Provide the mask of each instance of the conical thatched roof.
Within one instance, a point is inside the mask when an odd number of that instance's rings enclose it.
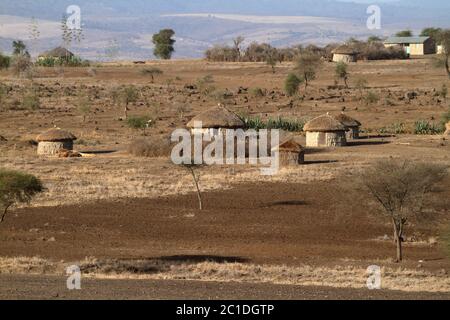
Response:
[[[311,120],[305,124],[304,129],[305,132],[324,132],[345,131],[346,127],[340,122],[333,117],[328,114],[325,115],[321,116],[320,116]]]
[[[339,54],[350,55],[354,55],[358,53],[356,50],[351,47],[347,45],[341,45],[332,51],[333,54]]]
[[[48,130],[37,136],[36,140],[39,142],[53,142],[69,140],[76,140],[77,138],[71,133],[67,131],[62,130],[58,128],[53,128],[49,130]]]
[[[344,113],[342,113],[337,116],[334,118],[343,124],[345,126],[349,128],[358,127],[362,126],[361,125],[361,123],[355,119],[349,116]]]
[[[70,57],[74,56],[74,54],[65,48],[61,47],[57,47],[57,48],[47,51],[41,54],[39,57],[44,57],[63,58]]]
[[[278,146],[277,146],[271,149],[274,151],[287,152],[301,153],[300,152],[304,150],[304,149],[300,144],[296,142],[294,138],[290,137],[286,139],[281,141]]]
[[[202,128],[243,128],[245,124],[236,114],[219,105],[219,106],[210,109],[195,116],[192,120],[187,123],[187,127],[194,128],[194,122],[202,121]]]

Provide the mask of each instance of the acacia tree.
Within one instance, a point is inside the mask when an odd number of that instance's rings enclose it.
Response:
[[[295,71],[299,74],[300,78],[305,82],[305,92],[310,82],[316,78],[316,74],[318,69],[322,63],[319,55],[313,53],[305,52],[298,56],[296,63]]]
[[[176,33],[171,29],[164,29],[153,35],[152,41],[155,46],[154,51],[154,55],[159,58],[166,60],[171,59],[172,55],[175,50],[174,45],[176,41],[172,38]]]
[[[265,60],[266,64],[270,66],[272,70],[272,73],[275,74],[275,68],[277,63],[279,59],[279,55],[277,49],[275,48],[270,48],[266,51],[265,56]]]
[[[404,242],[404,234],[407,223],[414,220],[419,224],[425,198],[433,191],[434,186],[442,180],[447,175],[447,167],[439,165],[424,163],[416,163],[408,161],[400,161],[390,160],[388,161],[381,161],[366,169],[361,175],[361,183],[368,192],[380,205],[382,209],[382,213],[391,221],[394,233],[394,238],[396,245],[396,258],[397,262],[401,262],[403,258],[402,247],[402,242]]]
[[[349,78],[348,68],[347,64],[343,62],[338,62],[340,63],[337,63],[335,70],[336,77],[343,80],[345,84],[345,87],[348,88],[348,76]]]
[[[5,219],[9,209],[16,204],[23,203],[29,203],[35,195],[43,191],[43,185],[39,179],[32,175],[12,170],[0,169],[0,223],[2,223]]]

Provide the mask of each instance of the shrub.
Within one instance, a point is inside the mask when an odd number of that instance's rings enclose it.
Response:
[[[40,101],[39,96],[35,90],[34,89],[30,89],[24,94],[22,102],[22,107],[29,110],[36,110],[40,108]]]
[[[147,68],[143,69],[140,71],[142,75],[146,76],[150,76],[151,77],[151,81],[152,83],[154,82],[154,78],[156,75],[160,75],[163,74],[163,71],[158,68],[154,67],[150,68]]]
[[[441,120],[441,124],[443,131],[445,127],[445,126],[449,121],[450,123],[450,108],[442,115]]]
[[[448,89],[446,85],[447,84],[443,84],[441,88],[438,92],[439,96],[445,100],[447,99],[448,93]]]
[[[37,60],[35,64],[36,66],[49,67],[61,66],[72,67],[88,67],[90,66],[90,62],[86,60],[81,59],[81,58],[76,56],[72,56],[72,57],[63,58],[49,57],[42,57]]]
[[[15,56],[14,56],[11,63],[11,67],[13,71],[13,72],[16,76],[20,76],[27,72],[32,67],[32,63],[30,57],[27,55],[17,55]]]
[[[366,105],[370,105],[378,103],[380,99],[379,95],[373,91],[369,91],[363,98],[364,102],[365,100]]]
[[[0,70],[9,68],[10,66],[11,58],[8,56],[4,55],[0,53]]]
[[[203,77],[198,79],[197,78],[196,85],[197,87],[202,93],[207,95],[212,93],[212,92],[216,90],[216,89],[213,84],[214,83],[214,79],[212,75],[207,75]]]
[[[252,129],[256,130],[267,129],[278,129],[290,132],[302,132],[305,124],[306,123],[304,119],[298,120],[282,119],[284,118],[279,117],[275,119],[270,118],[266,122],[262,121],[259,117],[242,117],[246,127],[246,129]]]
[[[233,95],[230,91],[226,90],[215,90],[207,94],[217,102],[222,104],[226,104],[226,103],[229,99],[233,97]]]
[[[296,95],[298,93],[299,87],[302,82],[302,81],[298,76],[293,73],[289,73],[285,81],[284,89],[286,94],[291,97],[292,96]]]
[[[414,127],[414,133],[420,135],[431,135],[440,134],[444,131],[441,125],[437,125],[428,121],[424,120],[420,120],[415,122]]]
[[[397,122],[387,127],[383,127],[377,131],[381,134],[405,134],[407,130],[405,124],[401,122]]]
[[[135,156],[142,157],[158,157],[169,156],[171,152],[171,146],[169,140],[159,137],[147,139],[138,139],[129,144],[127,149],[128,153],[129,153]]]
[[[265,96],[266,92],[262,88],[256,87],[257,88],[253,88],[250,90],[250,94],[255,97],[261,97]]]

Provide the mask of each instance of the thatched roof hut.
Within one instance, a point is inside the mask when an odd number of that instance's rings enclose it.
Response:
[[[306,143],[308,147],[331,147],[346,146],[346,138],[345,134],[346,128],[343,124],[328,114],[313,119],[305,124],[304,129],[306,133]]]
[[[342,123],[345,127],[346,127],[347,131],[346,135],[347,139],[359,139],[359,133],[361,125],[361,123],[357,120],[353,118],[342,112],[342,113],[335,117],[335,119]]]
[[[231,129],[244,128],[245,124],[236,114],[230,111],[224,107],[220,105],[217,106],[199,114],[186,124],[188,128],[190,128],[192,133],[200,132],[202,133],[209,132],[217,134],[223,129]],[[194,126],[201,122],[201,129]]]
[[[305,153],[304,148],[291,137],[280,142],[280,144],[272,149],[272,151],[279,152],[280,166],[285,166],[296,165],[304,163],[304,155]]]
[[[73,150],[73,141],[77,139],[73,134],[67,131],[62,130],[58,128],[55,128],[48,130],[37,136],[38,146],[37,153],[40,155],[54,155],[58,154],[62,150]]]
[[[61,47],[58,47],[51,50],[45,52],[39,55],[39,58],[46,58],[65,59],[69,59],[75,56],[74,55],[74,54],[65,48]]]
[[[347,45],[341,45],[332,51],[333,55],[333,61],[336,62],[344,62],[346,63],[357,62],[357,58],[358,52],[351,47]]]

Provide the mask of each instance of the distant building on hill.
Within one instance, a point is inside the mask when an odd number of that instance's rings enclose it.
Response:
[[[386,48],[395,46],[399,46],[403,48],[407,54],[412,55],[418,55],[435,54],[437,49],[435,41],[431,37],[417,36],[412,37],[391,37],[387,39],[384,43]]]

